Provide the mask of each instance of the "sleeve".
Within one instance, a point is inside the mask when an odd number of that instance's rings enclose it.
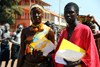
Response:
[[[85,66],[83,65],[82,67],[99,67],[99,57],[96,46],[94,38],[92,33],[90,29],[88,29],[84,31],[84,45],[86,52],[85,58],[84,56],[81,60],[83,60],[81,61],[85,63]]]

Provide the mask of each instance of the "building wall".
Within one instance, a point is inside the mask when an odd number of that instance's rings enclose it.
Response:
[[[22,0],[17,4],[20,5],[29,5],[30,4],[30,0]],[[41,4],[43,3],[39,2],[39,0],[31,0],[32,3]]]
[[[29,0],[22,0],[17,4],[20,5],[29,5]]]
[[[25,9],[23,9],[24,11],[22,14],[21,19],[30,19],[30,11]]]
[[[15,25],[14,25],[10,27],[16,29],[18,24],[20,23],[25,27],[29,26],[31,24],[30,15],[30,11],[28,9],[22,8],[24,11],[22,14],[22,16],[17,16],[16,14],[15,18],[16,16],[16,20]],[[47,11],[45,13],[44,11],[43,21],[42,19],[43,23],[44,23],[48,21],[50,21],[50,23],[55,23],[59,25],[59,17],[56,16]],[[17,5],[24,6],[30,6],[29,3],[30,5],[30,0],[22,0],[18,3],[17,4]],[[43,4],[38,1],[40,0],[31,0],[31,3],[35,3],[39,4],[37,3],[41,4]],[[28,23],[27,24],[27,22],[28,22]]]
[[[21,24],[25,27],[28,27],[30,24],[30,14],[29,10],[23,9],[25,11],[21,14],[23,15],[21,16],[16,15],[16,20],[15,25],[13,25],[9,28],[13,29],[17,29],[17,25],[20,24]],[[27,22],[28,22],[28,23],[27,24]]]
[[[51,15],[51,23],[55,23],[55,16],[51,14],[50,17]]]
[[[45,23],[45,22],[50,21],[50,13],[46,13],[46,11],[43,15],[42,22]]]

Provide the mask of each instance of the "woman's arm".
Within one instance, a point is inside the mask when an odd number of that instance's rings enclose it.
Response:
[[[22,30],[21,38],[21,42],[20,51],[18,59],[17,67],[21,67],[24,61],[25,55],[25,37],[26,39],[25,33],[25,29]]]
[[[50,29],[48,33],[48,38],[54,45],[55,43],[55,38],[54,33],[52,29]]]

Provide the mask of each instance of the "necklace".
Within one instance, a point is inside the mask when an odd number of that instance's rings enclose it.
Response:
[[[37,25],[33,24],[32,23],[32,28],[31,26],[30,31],[38,32],[39,31],[43,31],[44,30],[42,21],[41,23]]]

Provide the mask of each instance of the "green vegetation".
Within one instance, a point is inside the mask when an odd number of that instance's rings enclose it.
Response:
[[[4,24],[5,23],[9,23],[11,25],[15,24],[15,19],[16,21],[15,17],[15,13],[16,14],[21,16],[21,13],[24,11],[20,8],[22,7],[17,6],[16,3],[17,1],[17,3],[21,1],[19,0],[0,0],[0,25]]]

